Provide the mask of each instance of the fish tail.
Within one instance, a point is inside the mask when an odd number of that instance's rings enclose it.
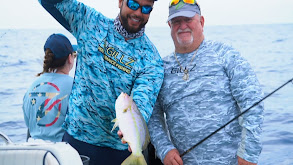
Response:
[[[139,156],[132,154],[124,160],[121,165],[147,165],[146,161],[143,155],[144,154],[137,155]]]

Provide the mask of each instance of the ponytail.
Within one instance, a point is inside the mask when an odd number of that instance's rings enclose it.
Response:
[[[56,59],[54,61],[54,56],[53,52],[49,49],[47,48],[45,52],[45,54],[43,64],[43,71],[37,74],[37,76],[39,76],[43,74],[44,73],[56,72],[54,71],[59,67],[61,67],[65,65],[66,61],[68,56],[62,57],[64,58]]]

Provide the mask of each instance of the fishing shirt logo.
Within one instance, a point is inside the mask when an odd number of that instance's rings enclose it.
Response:
[[[178,67],[172,67],[170,70],[170,72],[171,74],[184,73],[184,70],[188,70],[188,72],[193,72],[195,70],[196,64],[195,65],[189,68],[185,66],[184,68]]]
[[[52,99],[60,94],[60,90],[57,85],[54,84],[49,82],[45,82],[39,84],[34,87],[32,92],[29,93],[29,97],[32,97],[31,101],[31,105],[36,107],[38,98],[43,97],[47,97],[47,99],[42,103],[38,105],[40,105],[38,108],[36,115],[37,125],[43,127],[47,127],[51,126],[55,123],[56,123],[60,116],[61,112],[62,105],[61,102],[63,99],[67,97],[67,95],[55,100],[53,103],[49,104],[49,103]],[[46,115],[50,113],[54,113],[52,110],[54,106],[58,106],[58,111],[55,117],[48,123],[46,123],[42,122],[42,120]],[[33,92],[35,91],[40,87],[44,85],[48,85],[54,88],[56,91],[55,93],[45,92]]]
[[[105,40],[104,39],[104,44],[100,45],[99,44],[98,50],[102,53],[104,54],[104,60],[106,61],[120,70],[128,74],[131,72],[133,63],[137,60],[133,58],[128,55],[124,55],[126,54],[121,51],[114,48],[116,47],[113,46]]]

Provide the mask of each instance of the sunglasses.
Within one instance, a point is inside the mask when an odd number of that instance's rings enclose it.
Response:
[[[197,5],[199,4],[195,1],[197,0],[171,0],[170,5],[168,6],[172,6],[176,5],[181,1],[182,1],[187,4]]]
[[[140,8],[141,8],[141,12],[144,14],[150,14],[150,13],[152,10],[153,9],[152,6],[148,5],[142,6],[137,2],[133,0],[127,0],[127,6],[131,9],[135,11],[139,9]]]

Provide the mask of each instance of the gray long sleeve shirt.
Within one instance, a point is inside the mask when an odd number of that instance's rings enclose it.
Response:
[[[260,85],[254,72],[247,61],[240,56],[239,52],[231,47],[221,43],[204,40],[201,44],[194,60],[190,62],[195,51],[187,54],[177,54],[178,60],[183,68],[187,67],[189,71],[189,80],[185,82],[182,78],[184,74],[175,58],[173,53],[164,58],[164,74],[165,78],[161,89],[151,118],[148,125],[153,145],[154,145],[158,156],[162,161],[170,150],[176,148],[181,154],[213,132],[237,115],[251,106],[263,97]],[[262,147],[260,142],[261,126],[263,122],[263,104],[259,104],[221,130],[194,149],[182,157],[184,164],[205,164],[215,164],[220,165],[237,164],[237,155],[248,161],[256,163],[261,152]],[[165,127],[166,122],[168,130]],[[169,132],[170,138],[168,136]]]

